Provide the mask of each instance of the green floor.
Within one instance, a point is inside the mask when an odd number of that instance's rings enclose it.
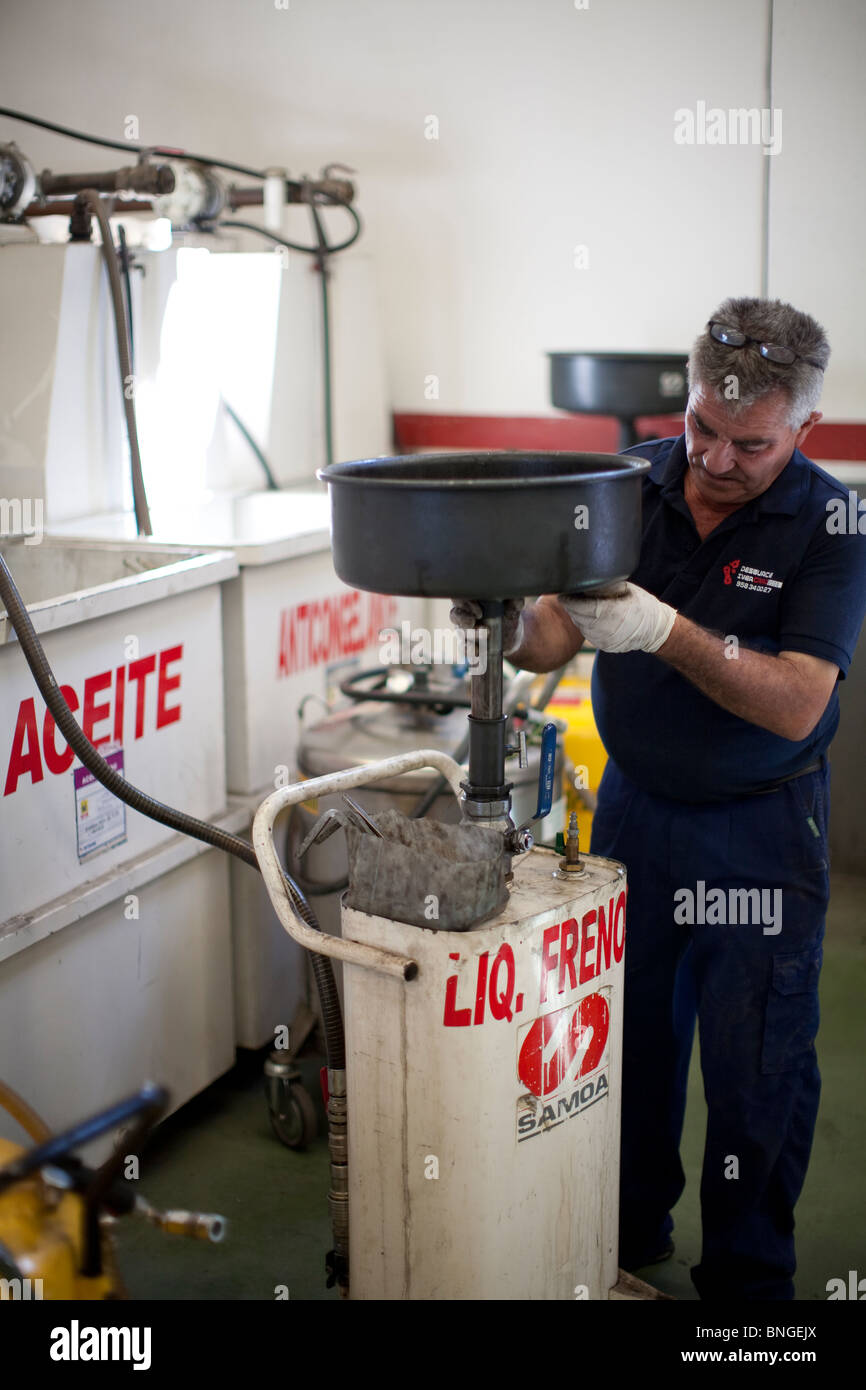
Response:
[[[219,1212],[230,1221],[226,1241],[216,1246],[165,1235],[132,1218],[117,1225],[122,1271],[133,1299],[273,1299],[279,1286],[293,1299],[333,1299],[337,1292],[325,1289],[324,1256],[331,1243],[327,1214],[328,1156],[318,1082],[319,1057],[302,1057],[299,1066],[320,1112],[320,1138],[303,1154],[286,1149],[271,1134],[262,1085],[263,1054],[244,1054],[237,1067],[159,1128],[142,1161],[140,1191],[156,1206]],[[797,1211],[798,1299],[825,1299],[827,1281],[863,1264],[864,1197],[863,1154],[866,1141],[866,1090],[862,1082],[866,1037],[866,880],[836,877],[833,884],[821,986],[822,1020],[819,1042],[823,1095],[811,1165]],[[679,1299],[696,1299],[688,1271],[700,1255],[699,1186],[705,1115],[697,1051],[692,1062],[682,1155],[688,1186],[674,1214],[676,1253],[670,1261],[642,1273],[660,1289]]]
[[[275,1299],[277,1287],[291,1299],[339,1298],[335,1290],[325,1288],[324,1259],[332,1244],[327,1208],[329,1160],[318,1070],[324,1058],[304,1055],[297,1064],[319,1113],[319,1138],[303,1153],[285,1148],[271,1132],[261,1074],[267,1050],[261,1053],[242,1053],[236,1068],[162,1124],[142,1157],[140,1193],[158,1209],[183,1208],[222,1214],[229,1221],[225,1240],[217,1245],[164,1234],[136,1218],[124,1219],[116,1228],[122,1274],[130,1297],[145,1299]]]

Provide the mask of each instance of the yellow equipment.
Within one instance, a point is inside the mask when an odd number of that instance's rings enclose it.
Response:
[[[36,1143],[31,1150],[0,1137],[0,1300],[97,1300],[125,1298],[126,1294],[117,1268],[110,1224],[114,1217],[135,1211],[164,1230],[216,1241],[222,1240],[227,1225],[222,1217],[181,1211],[158,1212],[136,1194],[120,1172],[166,1106],[168,1094],[159,1087],[146,1086],[134,1095],[61,1134],[53,1136],[44,1121],[10,1088],[0,1081],[0,1107],[6,1110]],[[134,1122],[111,1157],[97,1171],[89,1168],[71,1154],[75,1147],[130,1120]]]
[[[88,1276],[81,1273],[83,1254],[84,1202],[77,1193],[63,1192],[47,1183],[37,1172],[0,1196],[0,1264],[3,1276],[0,1280],[0,1300],[17,1299],[99,1300],[124,1296],[114,1261],[112,1243],[104,1227],[100,1229],[101,1269],[98,1275]],[[20,1147],[0,1138],[0,1165],[4,1166],[25,1153]]]
[[[565,723],[564,744],[566,759],[566,823],[572,811],[577,813],[581,852],[588,852],[596,796],[607,757],[596,727],[591,702],[589,676],[566,676],[559,684],[552,699],[546,707],[546,714]]]

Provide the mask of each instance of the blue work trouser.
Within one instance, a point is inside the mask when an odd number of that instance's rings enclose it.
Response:
[[[634,1269],[664,1249],[674,1226],[670,1214],[686,1183],[679,1155],[695,1017],[699,1024],[700,1055],[708,1113],[701,1191],[703,1239],[701,1262],[691,1272],[696,1289],[704,1299],[792,1299],[795,1266],[793,1212],[807,1169],[821,1092],[814,1042],[818,1027],[818,984],[826,908],[829,892],[827,838],[829,767],[786,782],[772,792],[709,805],[678,802],[645,794],[610,760],[600,786],[591,852],[624,862],[628,875],[625,975],[620,1224],[620,1260]]]

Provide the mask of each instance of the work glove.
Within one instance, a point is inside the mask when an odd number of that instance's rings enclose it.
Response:
[[[523,610],[525,599],[505,599],[503,618],[502,635],[503,654],[506,655],[518,649],[523,639]],[[469,599],[452,599],[453,606],[450,611],[450,621],[455,627],[463,629],[473,629],[482,618],[482,607],[480,602]]]
[[[656,652],[668,638],[677,615],[676,610],[645,590],[631,583],[623,583],[585,595],[559,595],[559,602],[589,644],[601,651],[615,653],[633,651]]]

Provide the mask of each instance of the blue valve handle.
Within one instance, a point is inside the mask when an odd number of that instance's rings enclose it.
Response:
[[[557,725],[549,721],[544,727],[542,734],[538,796],[537,808],[533,820],[545,818],[550,812],[553,800],[557,736]]]

